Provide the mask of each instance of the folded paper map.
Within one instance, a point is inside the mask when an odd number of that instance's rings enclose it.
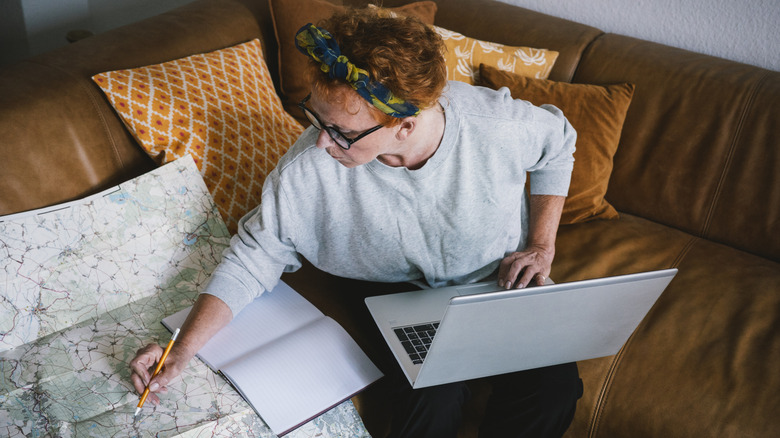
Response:
[[[162,318],[190,306],[229,244],[229,235],[192,159],[188,156],[92,197],[54,207],[0,218],[0,436],[80,437],[85,436],[274,437],[273,433],[231,386],[199,360],[193,360],[178,379],[171,383],[159,406],[145,405],[143,414],[132,420],[138,395],[132,387],[128,364],[139,348],[150,342],[165,343],[171,334],[160,324]],[[368,436],[350,401],[344,403],[287,435],[292,438],[313,437]]]

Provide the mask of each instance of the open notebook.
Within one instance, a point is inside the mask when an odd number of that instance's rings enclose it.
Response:
[[[257,412],[276,435],[283,435],[348,399],[382,376],[382,374],[340,325],[325,315],[286,284],[282,281],[271,291],[265,293],[251,303],[220,331],[199,351],[198,356],[212,369],[224,375],[242,396]],[[191,308],[187,308],[163,319],[162,323],[171,331],[181,327]]]

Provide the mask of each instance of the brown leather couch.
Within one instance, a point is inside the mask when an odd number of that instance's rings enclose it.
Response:
[[[579,363],[585,389],[568,437],[770,437],[780,432],[780,113],[780,73],[623,36],[497,2],[473,0],[439,0],[436,24],[484,40],[552,49],[561,52],[549,79],[590,84],[629,82],[637,86],[624,126],[606,198],[620,213],[620,218],[561,226],[552,277],[558,282],[673,267],[680,272],[618,355]],[[152,64],[222,48],[259,37],[264,41],[270,71],[277,72],[276,43],[266,0],[200,0],[179,9],[93,37],[0,70],[0,216],[83,197],[152,169],[156,164],[145,155],[90,77],[99,72]],[[329,293],[359,286],[360,282],[337,279],[307,267],[285,278],[360,339],[355,326],[366,323]],[[377,436],[386,425],[387,410],[382,408],[381,383],[354,399],[370,430]],[[470,405],[461,436],[473,436],[480,414],[480,404],[490,389],[475,381],[475,399]],[[376,291],[401,290],[403,285],[377,285]],[[385,0],[387,6],[404,2]]]

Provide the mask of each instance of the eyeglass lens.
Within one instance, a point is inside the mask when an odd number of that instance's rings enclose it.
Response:
[[[345,149],[349,149],[350,145],[348,141],[344,138],[342,134],[335,130],[326,126],[322,125],[319,120],[309,109],[304,107],[304,112],[307,118],[312,124],[316,128],[320,130],[324,129],[328,134],[334,142],[335,142],[341,147]]]

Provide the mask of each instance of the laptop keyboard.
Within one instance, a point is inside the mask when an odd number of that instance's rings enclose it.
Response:
[[[425,358],[434,336],[439,325],[439,322],[433,322],[429,323],[392,328],[414,364],[421,364]]]

